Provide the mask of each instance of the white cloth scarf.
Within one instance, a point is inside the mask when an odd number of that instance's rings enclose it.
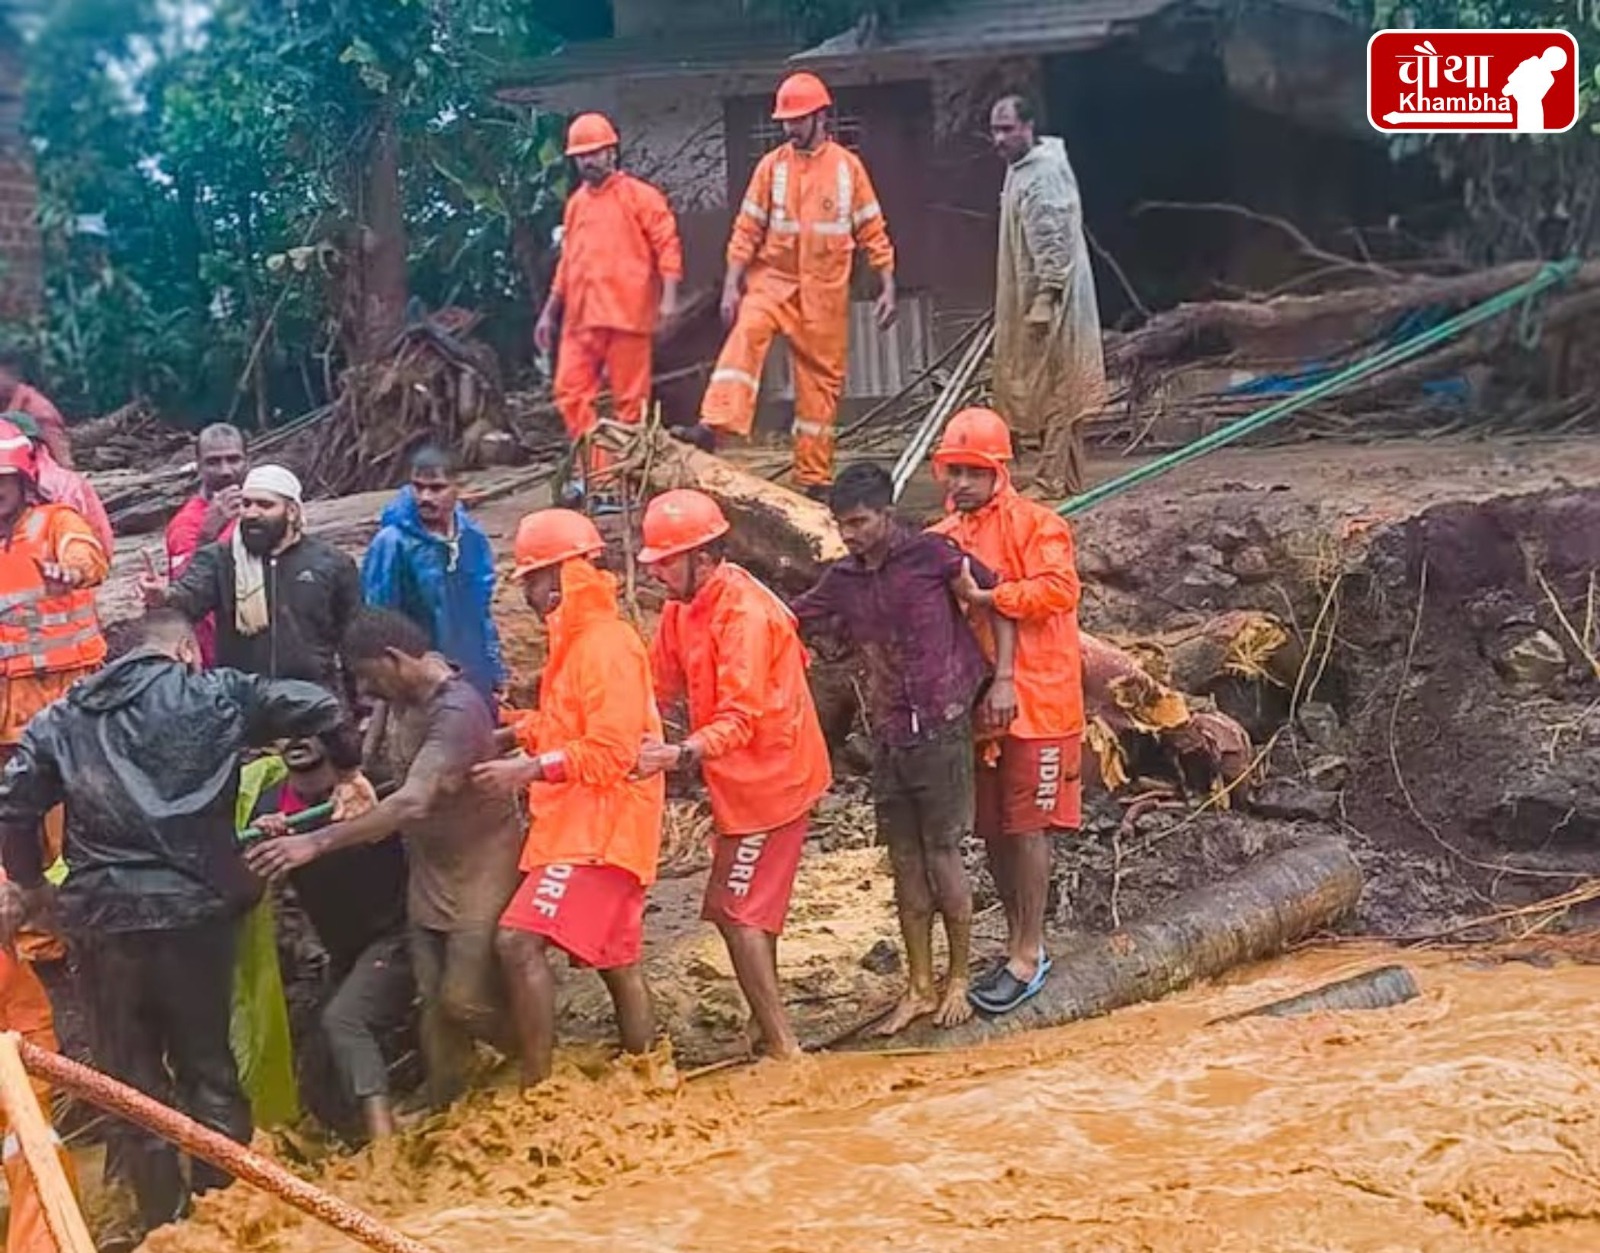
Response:
[[[236,526],[230,543],[235,572],[235,625],[241,636],[254,636],[266,630],[270,624],[264,560],[247,549],[243,540],[243,527]],[[290,528],[277,552],[298,539],[303,498],[302,484],[294,474],[281,466],[265,465],[251,470],[243,485],[243,495],[268,494],[282,498],[290,507]]]

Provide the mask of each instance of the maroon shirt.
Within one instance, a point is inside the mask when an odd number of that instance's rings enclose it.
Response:
[[[904,747],[937,737],[945,728],[969,716],[975,698],[989,671],[976,637],[949,585],[968,556],[950,538],[901,526],[896,532],[884,565],[873,571],[852,555],[831,566],[814,589],[797,599],[792,606],[806,632],[830,634],[860,651],[865,665],[869,720],[876,738],[891,747]],[[973,558],[972,573],[981,587],[990,588],[999,580]]]

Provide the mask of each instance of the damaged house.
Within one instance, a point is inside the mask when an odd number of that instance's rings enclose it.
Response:
[[[599,108],[619,123],[627,166],[664,187],[679,213],[688,256],[688,291],[705,293],[704,314],[661,354],[663,371],[685,371],[661,390],[669,411],[692,412],[703,381],[691,367],[713,356],[718,339],[714,303],[731,213],[758,158],[782,137],[769,115],[772,89],[783,74],[805,67],[825,77],[837,99],[837,138],[861,154],[873,174],[897,247],[903,318],[889,336],[871,326],[871,282],[862,281],[854,315],[846,404],[859,410],[899,390],[992,303],[1001,166],[986,138],[987,109],[998,94],[1021,89],[1040,101],[1047,132],[1064,136],[1082,187],[1105,326],[1188,298],[1270,288],[1305,266],[1299,242],[1247,213],[1166,205],[1239,206],[1289,220],[1319,242],[1360,225],[1393,223],[1418,211],[1434,184],[1426,168],[1396,164],[1364,119],[1364,31],[1321,0],[1280,0],[1239,7],[1201,0],[958,0],[890,26],[870,19],[812,47],[752,20],[739,0],[688,0],[667,8],[644,0],[614,0],[612,38],[573,42],[522,69],[500,92],[503,99],[565,112]],[[763,387],[768,400],[789,394],[784,353],[774,352]]]

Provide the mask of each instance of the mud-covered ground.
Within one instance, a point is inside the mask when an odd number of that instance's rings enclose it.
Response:
[[[1212,699],[1247,725],[1261,750],[1259,783],[1206,806],[1163,795],[1162,780],[1138,780],[1122,797],[1090,797],[1085,832],[1060,844],[1051,908],[1057,947],[1083,932],[1105,931],[1306,834],[1336,831],[1352,842],[1369,881],[1349,932],[1385,936],[1447,935],[1469,921],[1580,887],[1600,868],[1600,593],[1600,444],[1591,440],[1497,443],[1439,441],[1221,452],[1077,519],[1085,627],[1122,644],[1154,641],[1185,689]],[[826,1045],[888,1005],[900,986],[899,947],[886,863],[873,841],[857,754],[838,753],[841,781],[808,848],[780,956],[788,1003],[807,1042]],[[743,1009],[720,943],[697,916],[704,879],[704,818],[685,797],[674,810],[666,876],[652,894],[647,930],[647,967],[679,1066],[692,1068],[743,1054]],[[1273,662],[1245,675],[1175,641],[1206,635],[1223,614],[1269,615],[1286,637]],[[609,1006],[592,972],[562,973],[563,1038],[599,1045],[610,1038]],[[544,654],[538,626],[507,586],[497,603],[509,657],[526,695]],[[313,524],[355,548],[366,540],[383,495],[313,506]],[[478,513],[504,554],[520,514],[548,502],[540,488],[494,497]],[[979,952],[993,951],[1004,929],[976,848]],[[1543,934],[1586,922],[1583,903],[1508,922]],[[138,564],[127,551],[105,601],[123,605]],[[936,511],[937,490],[923,481],[907,502],[912,513]],[[648,626],[655,597],[642,582],[640,604]],[[1094,467],[1097,479],[1128,467],[1120,462]]]

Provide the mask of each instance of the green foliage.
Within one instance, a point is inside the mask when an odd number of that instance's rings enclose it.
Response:
[[[143,394],[173,415],[212,420],[242,404],[237,387],[259,338],[263,407],[289,414],[323,402],[340,365],[341,289],[365,220],[365,180],[376,135],[389,127],[398,138],[413,292],[431,305],[453,300],[524,320],[564,194],[565,165],[553,140],[561,120],[497,106],[487,91],[501,65],[537,53],[550,43],[521,0],[216,0],[201,28],[183,31],[162,0],[57,0],[41,23],[29,55],[27,127],[36,147],[47,255],[47,317],[33,333],[44,382],[71,412],[101,411]]]

